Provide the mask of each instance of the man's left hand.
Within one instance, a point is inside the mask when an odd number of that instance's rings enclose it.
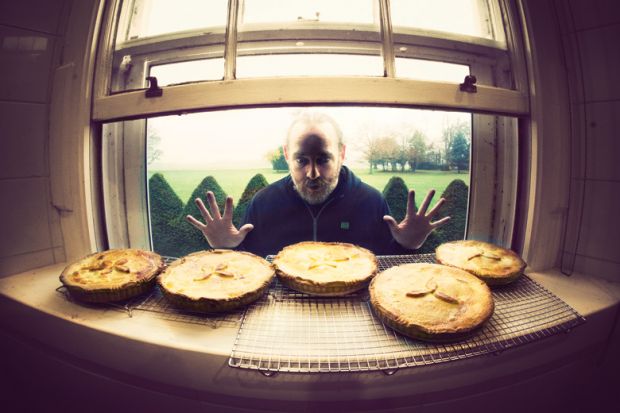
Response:
[[[435,222],[431,222],[446,199],[441,198],[433,208],[427,214],[427,210],[430,203],[435,194],[435,190],[430,190],[416,214],[415,209],[415,194],[414,190],[410,190],[408,194],[407,211],[403,220],[399,223],[391,216],[387,215],[382,218],[388,225],[394,239],[402,246],[409,249],[417,249],[421,247],[432,231],[448,222],[451,217],[444,217]]]

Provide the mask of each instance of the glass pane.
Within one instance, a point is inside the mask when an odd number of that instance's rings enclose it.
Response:
[[[304,22],[329,22],[371,24],[375,21],[375,13],[379,14],[377,1],[373,0],[289,0],[285,1],[277,0],[244,0],[240,22],[247,24],[257,23]]]
[[[315,107],[308,109],[284,107],[276,108],[240,109],[148,119],[147,124],[147,169],[151,231],[155,251],[168,256],[180,256],[208,247],[201,234],[184,220],[185,214],[199,216],[193,202],[196,196],[204,197],[205,189],[215,190],[220,205],[228,194],[235,200],[234,224],[239,225],[249,199],[241,199],[244,192],[274,182],[287,176],[288,172],[281,148],[292,120],[306,110],[328,114],[340,125],[346,146],[345,165],[364,182],[382,192],[395,189],[389,178],[400,177],[407,188],[416,190],[418,205],[429,190],[434,188],[437,192],[432,205],[443,195],[450,194],[450,202],[443,206],[440,215],[451,214],[451,224],[431,236],[423,247],[422,252],[432,252],[438,243],[464,237],[470,179],[471,115],[466,113],[383,107]],[[394,218],[402,220],[407,196],[386,197]]]
[[[416,59],[402,58],[395,58],[396,76],[402,78],[408,78],[420,80],[437,81],[443,81],[457,83],[462,83],[465,77],[470,74],[469,66],[463,65]]]
[[[111,82],[111,92],[119,92],[147,87],[146,77],[150,75],[158,78],[158,85],[164,86],[169,84],[203,80],[217,80],[223,78],[224,66],[222,58],[224,54],[224,33],[227,20],[228,0],[136,0],[124,1],[118,26],[112,65]],[[187,34],[152,38],[156,36],[190,31]],[[186,59],[186,63],[162,63]],[[138,42],[131,42],[142,39],[149,39]]]
[[[208,59],[184,62],[152,66],[150,69],[150,76],[155,76],[158,80],[158,85],[163,86],[194,81],[219,80],[223,78],[224,66],[224,58],[215,58],[213,59]]]
[[[121,20],[123,24],[119,25],[119,31],[117,37],[117,43],[148,37],[177,32],[186,31],[210,27],[226,27],[227,18],[228,0],[136,0],[135,2],[125,1],[123,7]]]
[[[283,76],[316,76],[359,75],[381,76],[383,72],[378,16],[378,2],[374,0],[291,0],[287,1],[271,0],[244,0],[239,19],[239,36],[236,74],[237,78],[252,77]],[[273,28],[272,41],[265,37],[264,29]],[[329,34],[324,34],[321,30],[330,28]],[[321,23],[332,23],[330,27]],[[334,28],[335,23],[341,24]]]
[[[493,31],[489,0],[391,0],[391,9],[392,25],[396,33],[405,28],[423,29],[471,36],[489,39],[495,39]]]
[[[239,56],[237,62],[237,78],[279,76],[332,76],[345,75],[378,76],[383,75],[383,61],[380,56],[358,55],[318,54],[275,54],[273,55]]]

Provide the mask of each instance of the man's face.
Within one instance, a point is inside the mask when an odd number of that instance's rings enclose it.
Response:
[[[339,149],[338,138],[333,126],[329,123],[323,123],[316,125],[309,125],[302,123],[294,125],[289,136],[288,144],[284,148],[285,156],[287,160],[291,176],[296,190],[305,201],[312,205],[324,202],[337,186],[339,174],[344,158],[345,146]]]

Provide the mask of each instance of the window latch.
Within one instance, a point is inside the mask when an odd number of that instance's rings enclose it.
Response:
[[[149,88],[146,90],[145,95],[148,98],[157,97],[161,97],[163,93],[163,89],[158,86],[157,78],[153,76],[150,76],[145,79],[150,82],[149,83]]]
[[[468,75],[466,76],[465,77],[464,82],[459,85],[460,91],[470,93],[475,93],[477,92],[477,88],[475,84],[477,80],[475,76],[473,75]]]

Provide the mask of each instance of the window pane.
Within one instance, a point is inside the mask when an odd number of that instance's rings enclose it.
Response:
[[[437,31],[491,39],[496,39],[493,33],[492,21],[488,0],[391,0],[391,14],[394,31],[397,32],[405,28],[410,28]]]
[[[462,83],[464,79],[470,72],[468,66],[434,61],[416,59],[400,58],[395,59],[397,77],[433,81],[442,81],[458,83]]]
[[[211,80],[219,80],[223,78],[224,66],[224,59],[220,58],[208,59],[184,62],[152,66],[150,70],[150,76],[155,76],[158,80],[158,85],[163,86],[185,82]]]
[[[352,75],[381,76],[383,72],[383,62],[380,56],[324,54],[275,54],[271,55],[239,56],[237,62],[237,78],[277,76],[323,76]]]
[[[301,22],[305,21],[371,24],[375,21],[374,16],[377,11],[377,1],[373,0],[289,0],[285,1],[277,0],[244,0],[240,22],[248,24],[254,23]]]
[[[204,196],[205,189],[214,190],[221,204],[227,194],[232,196],[236,206],[235,224],[240,224],[245,201],[240,199],[253,177],[260,173],[267,184],[287,176],[288,170],[280,150],[291,122],[304,108],[274,108],[241,109],[156,118],[147,120],[147,169],[151,231],[155,251],[168,256],[179,256],[208,247],[201,234],[183,219],[186,214],[198,215],[192,200],[197,196]],[[448,213],[453,216],[451,225],[429,238],[422,251],[431,253],[439,242],[464,238],[470,179],[469,167],[471,140],[471,115],[466,113],[383,107],[314,107],[309,110],[327,113],[335,119],[341,127],[347,147],[345,163],[361,180],[382,192],[392,176],[401,177],[406,186],[416,190],[418,204],[431,188],[437,191],[433,204],[447,191],[452,201],[442,207],[442,216]],[[388,199],[393,214],[399,221],[404,213],[405,198]]]
[[[227,0],[136,0],[135,2],[125,1],[123,8],[121,20],[124,24],[119,25],[119,30],[116,42],[121,43],[125,41],[171,33],[210,27],[225,27],[227,20]]]

